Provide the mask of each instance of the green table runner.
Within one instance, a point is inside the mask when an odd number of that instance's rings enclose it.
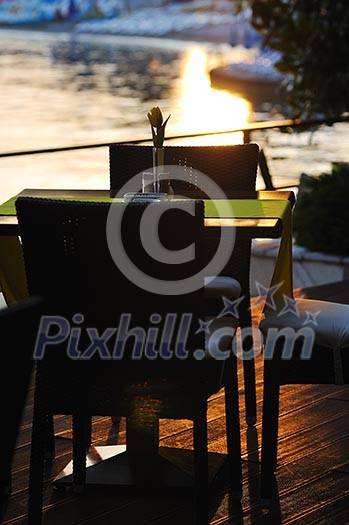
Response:
[[[229,200],[205,200],[205,217],[215,217],[219,216],[229,218],[233,217],[238,218],[282,218],[285,209],[288,205],[288,201],[282,200],[273,200],[267,199],[263,200],[251,199],[233,199]],[[0,205],[0,215],[12,216],[16,215],[15,202],[18,197],[17,195]],[[103,197],[79,197],[79,199],[73,197],[69,198],[63,198],[61,199],[71,201],[78,200],[84,202],[122,202],[122,199],[115,199]]]
[[[0,215],[12,216],[16,216],[15,202],[19,196],[17,195],[0,205]],[[111,203],[115,200],[111,198],[102,197],[86,198],[58,198],[58,197],[53,200],[61,200],[74,201],[99,202],[109,202]],[[120,200],[122,199],[117,199]]]

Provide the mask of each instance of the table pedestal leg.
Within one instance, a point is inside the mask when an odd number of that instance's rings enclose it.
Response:
[[[194,478],[185,470],[177,466],[163,456],[163,452],[172,451],[176,457],[185,466],[192,464],[192,450],[168,449],[164,447],[158,447],[159,437],[159,423],[157,419],[144,420],[140,421],[138,417],[127,418],[127,445],[95,447],[87,454],[86,484],[102,486],[132,486],[186,488],[194,488]],[[54,485],[57,489],[72,485],[72,462],[70,462],[54,481]],[[210,457],[220,467],[227,456],[220,454],[215,454]]]

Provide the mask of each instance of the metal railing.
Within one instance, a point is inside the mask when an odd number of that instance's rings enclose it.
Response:
[[[229,134],[239,132],[243,132],[243,139],[244,143],[249,143],[253,132],[260,131],[265,131],[273,129],[291,129],[305,130],[324,125],[332,125],[336,123],[349,122],[349,115],[334,119],[318,118],[302,120],[303,119],[290,119],[258,122],[249,124],[244,127],[236,128],[229,130],[210,132],[186,134],[165,137],[167,141],[179,139],[221,135]],[[97,148],[108,147],[114,144],[138,144],[151,142],[151,138],[146,138],[128,139],[126,140],[100,143],[87,144],[41,149],[16,151],[0,153],[0,158],[4,158],[53,153]],[[273,184],[266,157],[261,149],[259,160],[259,165],[266,189],[271,190],[287,188],[294,186],[294,184],[290,184],[276,187]]]

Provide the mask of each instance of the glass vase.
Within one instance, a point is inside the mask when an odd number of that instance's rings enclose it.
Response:
[[[172,199],[174,195],[174,191],[171,185],[170,174],[171,173],[164,172],[166,173],[161,173],[160,172],[158,181],[159,185],[159,192],[167,194],[167,199],[170,200]]]
[[[163,173],[164,169],[163,170],[164,164],[164,152],[165,148],[163,147],[153,147],[153,165],[154,187],[154,192],[159,194],[160,190],[159,177],[160,173]]]

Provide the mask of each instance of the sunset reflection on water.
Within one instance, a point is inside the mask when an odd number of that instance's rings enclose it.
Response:
[[[245,126],[248,122],[252,111],[251,104],[243,98],[226,91],[211,88],[208,70],[208,57],[206,51],[201,48],[190,48],[185,54],[180,78],[178,82],[178,91],[175,105],[179,111],[180,119],[176,124],[173,134],[201,132],[228,130]],[[232,134],[192,138],[190,144],[237,144],[243,141],[242,131]],[[188,143],[188,139],[180,139],[176,143]]]

